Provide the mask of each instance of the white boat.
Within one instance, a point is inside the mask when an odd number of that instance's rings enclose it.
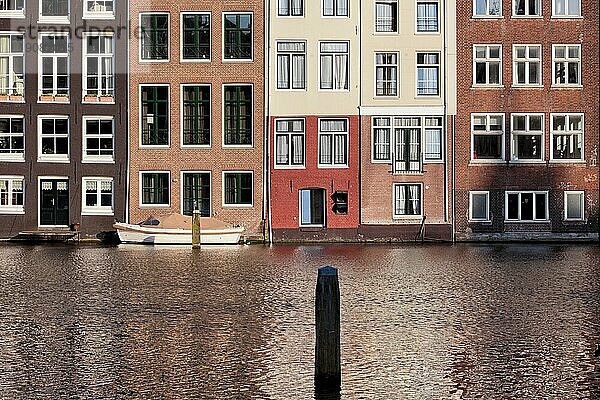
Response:
[[[131,224],[116,222],[113,226],[116,230],[122,243],[153,244],[192,244],[192,231],[191,227],[192,217],[176,214],[171,214],[159,220],[155,217],[150,217],[144,221],[138,224]],[[202,217],[200,225],[200,244],[238,244],[244,231],[244,227],[234,227],[213,218],[206,217]]]

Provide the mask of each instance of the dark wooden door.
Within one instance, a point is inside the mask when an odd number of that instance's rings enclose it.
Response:
[[[69,191],[68,180],[57,180],[49,179],[40,181],[40,225],[45,226],[69,226]]]

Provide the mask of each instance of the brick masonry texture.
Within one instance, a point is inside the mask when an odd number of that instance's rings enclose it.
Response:
[[[582,1],[582,18],[572,19],[551,18],[552,1],[542,1],[542,18],[512,18],[511,1],[503,0],[503,17],[498,19],[481,19],[472,17],[472,1],[458,2],[457,19],[458,65],[457,86],[458,106],[456,124],[456,206],[455,213],[457,237],[464,238],[479,234],[522,232],[550,232],[561,234],[598,233],[598,167],[597,158],[598,146],[599,78],[598,0]],[[475,113],[503,113],[505,117],[505,159],[510,160],[510,113],[544,113],[544,162],[536,164],[518,164],[506,162],[493,165],[476,165],[471,162],[471,115]],[[584,163],[561,163],[550,161],[550,113],[584,113]],[[548,190],[550,221],[542,223],[504,223],[504,194],[506,190]],[[512,48],[513,44],[538,44],[542,46],[542,88],[512,88]],[[566,88],[552,87],[552,44],[581,44],[582,58],[582,88]],[[502,44],[502,88],[473,88],[473,44]],[[471,190],[490,190],[490,223],[472,223],[468,222],[469,194]],[[568,222],[563,220],[564,190],[585,190],[585,222]]]
[[[202,1],[190,1],[183,3],[166,2],[158,3],[131,3],[131,31],[137,33],[139,29],[139,12],[170,12],[170,61],[166,63],[139,63],[139,42],[135,37],[130,44],[131,87],[130,138],[131,157],[130,170],[130,221],[137,222],[151,215],[160,215],[181,211],[181,171],[211,171],[211,196],[213,216],[228,223],[244,225],[246,229],[245,236],[252,238],[263,238],[263,163],[264,111],[264,10],[262,1],[230,1],[224,2]],[[249,84],[253,85],[253,148],[222,148],[223,83]],[[139,84],[170,84],[170,144],[168,149],[149,149],[140,147],[140,131]],[[211,84],[211,148],[186,149],[181,147],[181,99],[180,84]],[[211,12],[211,62],[180,62],[180,12]],[[222,50],[223,12],[253,12],[253,62],[222,62]],[[252,171],[254,175],[253,188],[254,197],[252,208],[222,207],[222,171]],[[166,208],[140,207],[139,171],[171,171],[170,206]]]

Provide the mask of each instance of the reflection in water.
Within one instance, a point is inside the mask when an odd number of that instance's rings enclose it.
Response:
[[[389,246],[329,245],[325,246],[301,246],[205,248],[199,253],[187,248],[7,246],[0,247],[0,399],[63,398],[117,399],[183,398],[226,399],[451,399],[600,398],[600,359],[593,356],[595,342],[600,342],[600,251],[597,246],[504,245],[418,246]],[[318,266],[334,265],[340,268],[342,335],[342,392],[329,395],[315,394],[313,385],[314,341],[314,293]]]

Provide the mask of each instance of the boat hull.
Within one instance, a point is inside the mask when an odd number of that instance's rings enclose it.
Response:
[[[155,245],[166,244],[170,245],[179,244],[192,244],[192,231],[181,229],[168,229],[154,228],[121,223],[117,223],[112,226],[117,230],[120,241],[124,243],[149,244],[157,244]],[[239,227],[214,230],[201,230],[200,243],[208,245],[213,244],[238,244],[245,228]]]

